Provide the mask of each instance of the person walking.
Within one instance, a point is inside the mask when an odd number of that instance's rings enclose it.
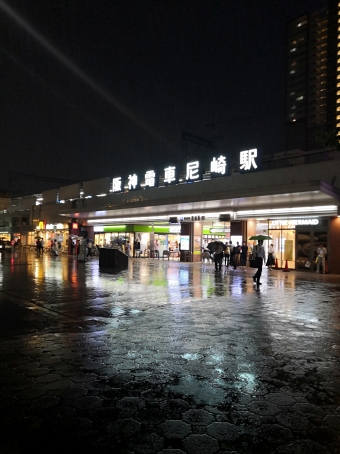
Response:
[[[234,271],[237,267],[236,259],[236,255],[238,252],[238,248],[237,246],[233,246],[231,240],[229,245],[230,251],[230,265],[233,266]]]
[[[126,244],[125,248],[125,252],[128,257],[130,257],[130,252],[131,246],[129,241],[127,241]]]
[[[263,241],[259,240],[257,245],[254,246],[253,251],[253,258],[257,261],[257,265],[258,265],[257,271],[253,277],[253,280],[255,284],[256,282],[257,290],[261,284],[260,279],[262,274],[262,270],[263,262],[265,259],[265,251],[263,245]]]
[[[87,239],[87,243],[86,248],[87,246],[87,251],[86,258],[92,258],[92,244],[91,240]]]
[[[39,255],[40,255],[40,242],[41,244],[39,237],[36,242],[36,254]]]
[[[248,252],[248,248],[245,241],[244,240],[241,247],[240,262],[240,268],[245,270],[247,261]]]
[[[317,268],[316,272],[319,273],[320,271],[320,266],[322,269],[322,273],[325,274],[325,263],[327,252],[327,250],[322,243],[321,243],[318,249],[317,250]]]
[[[228,269],[229,266],[230,258],[230,249],[228,244],[225,245],[224,253],[225,265]]]
[[[269,248],[268,249],[268,258],[266,264],[266,266],[269,268],[267,269],[272,269],[272,268],[275,264],[275,249],[273,245],[274,244],[270,244]]]
[[[216,253],[215,251],[214,255],[215,271],[221,271],[221,267],[223,258],[223,251],[219,252],[221,253]]]
[[[43,255],[44,251],[44,241],[45,240],[41,239],[40,244],[40,254]]]

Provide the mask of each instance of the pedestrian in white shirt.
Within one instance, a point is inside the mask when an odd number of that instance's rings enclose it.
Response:
[[[319,249],[318,247],[317,252],[317,271],[315,272],[319,273],[320,271],[320,266],[322,269],[323,274],[325,274],[325,259],[327,254],[327,250],[321,242]]]

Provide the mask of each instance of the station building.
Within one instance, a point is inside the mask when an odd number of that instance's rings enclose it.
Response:
[[[271,243],[275,247],[278,268],[302,269],[308,272],[315,271],[316,250],[323,243],[328,251],[327,260],[329,272],[340,274],[340,214],[339,210],[340,190],[340,151],[330,149],[304,152],[300,150],[262,158],[257,149],[240,151],[238,163],[231,165],[227,155],[212,155],[207,162],[191,161],[178,168],[171,164],[160,171],[150,170],[141,176],[132,169],[129,175],[116,175],[45,191],[41,194],[11,200],[7,209],[0,212],[0,236],[20,241],[23,246],[34,245],[36,236],[42,236],[46,241],[57,237],[66,248],[72,236],[90,238],[101,247],[109,247],[129,241],[132,246],[132,253],[135,257],[134,244],[140,243],[139,257],[163,257],[165,251],[170,251],[170,260],[201,262],[203,248],[212,240],[239,242],[245,241],[251,248],[254,243],[248,239],[254,235],[269,235],[272,239],[264,243],[266,250]]]

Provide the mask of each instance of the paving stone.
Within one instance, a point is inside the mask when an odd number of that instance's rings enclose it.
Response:
[[[145,402],[141,399],[134,397],[125,397],[117,402],[117,408],[118,408],[125,411],[135,411],[144,408],[145,404]]]
[[[223,441],[233,441],[240,437],[240,433],[238,429],[235,425],[234,425],[227,422],[214,422],[207,427],[207,433],[218,440]]]
[[[58,381],[61,379],[61,376],[56,374],[46,374],[48,375],[44,375],[37,377],[35,377],[35,381],[38,383],[46,384]]]
[[[102,399],[96,396],[85,396],[75,399],[74,399],[73,403],[74,407],[78,409],[82,409],[86,410],[101,407],[102,403]]]
[[[213,454],[219,451],[219,446],[217,440],[207,435],[198,435],[194,434],[189,436],[183,440],[183,446],[185,450],[188,454],[208,454],[206,453]]]
[[[74,399],[82,397],[86,395],[87,394],[87,390],[85,388],[81,387],[71,387],[69,388],[65,388],[58,390],[60,389],[55,390],[55,394],[60,397],[66,399]]]
[[[295,405],[296,401],[293,397],[283,393],[272,393],[266,395],[265,398],[267,401],[277,406],[290,406]]]
[[[58,404],[59,400],[57,397],[53,396],[42,396],[30,402],[30,407],[33,409],[38,410],[47,409],[51,407],[55,406]]]
[[[277,445],[288,444],[290,439],[292,439],[292,434],[290,430],[277,424],[263,424],[259,430],[259,433],[266,442],[271,445]]]
[[[267,402],[268,401],[252,401],[248,406],[249,411],[250,411],[259,415],[266,416],[274,416],[281,412],[280,411],[280,410],[277,406]]]
[[[134,453],[139,454],[155,454],[159,452],[164,446],[164,439],[153,433],[149,434],[139,437],[135,437],[133,442],[130,447]]]
[[[188,411],[183,414],[183,421],[187,422],[188,424],[201,425],[207,425],[214,421],[214,418],[211,414],[204,410],[197,410],[193,409]]]
[[[126,437],[129,436],[133,435],[138,432],[140,432],[141,424],[141,423],[133,419],[120,419],[108,425],[108,431],[111,433]]]
[[[181,439],[185,437],[191,433],[191,429],[189,424],[184,423],[183,421],[177,420],[168,420],[163,423],[160,427],[165,438],[174,439]]]

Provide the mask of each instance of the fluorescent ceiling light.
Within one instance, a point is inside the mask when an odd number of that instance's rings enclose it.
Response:
[[[296,214],[313,213],[317,214],[324,213],[328,213],[332,212],[337,211],[337,206],[333,205],[323,206],[301,207],[287,208],[269,209],[249,210],[241,211],[237,211],[236,214],[238,217],[253,216],[261,216],[266,215],[268,218],[270,215],[291,214]]]

